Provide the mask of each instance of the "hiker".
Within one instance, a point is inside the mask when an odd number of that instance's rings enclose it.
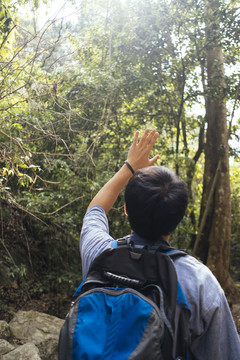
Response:
[[[80,247],[82,262],[83,277],[85,277],[93,260],[105,250],[109,248],[114,240],[109,233],[107,215],[122,189],[126,186],[125,195],[125,208],[132,231],[130,240],[137,245],[152,245],[160,243],[166,248],[170,247],[169,242],[170,236],[183,217],[187,206],[187,192],[184,182],[172,172],[164,167],[152,166],[158,159],[159,154],[149,160],[149,155],[157,139],[158,134],[155,129],[151,131],[147,129],[139,140],[139,131],[136,132],[126,161],[118,172],[104,185],[91,202],[84,218],[80,240]],[[179,282],[190,307],[191,313],[189,329],[190,333],[190,349],[191,359],[212,360],[240,360],[240,345],[238,336],[228,304],[223,291],[216,279],[208,268],[191,256],[187,255],[173,259]]]

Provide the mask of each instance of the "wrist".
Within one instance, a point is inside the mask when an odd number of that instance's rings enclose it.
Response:
[[[134,176],[135,172],[135,171],[132,166],[127,159],[124,163],[125,163],[125,164]]]

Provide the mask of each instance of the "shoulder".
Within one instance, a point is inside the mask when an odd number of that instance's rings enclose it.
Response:
[[[224,293],[220,285],[215,277],[208,267],[203,264],[192,256],[187,255],[176,259],[175,264],[178,280],[189,303],[192,313],[192,321],[204,325],[205,322],[209,320],[216,310],[226,306],[226,301]]]
[[[94,218],[104,218],[107,222],[107,217],[105,212],[103,208],[104,207],[98,206],[94,206],[90,208],[89,208],[86,213],[83,220],[84,222],[89,219]]]
[[[205,283],[206,279],[208,279],[214,283],[215,285],[219,286],[219,284],[216,279],[215,277],[208,267],[198,260],[192,256],[188,255],[184,256],[182,256],[177,258],[174,262],[175,266],[178,276],[179,280],[182,279],[182,280],[191,281],[196,280],[198,284],[203,283]]]
[[[197,301],[199,301],[199,298],[203,296],[208,299],[212,298],[214,303],[217,301],[221,301],[222,297],[224,297],[224,293],[221,287],[216,278],[210,270],[209,268],[192,256],[187,255],[177,258],[174,262],[178,278],[178,279],[184,291],[189,298],[193,298]]]
[[[192,329],[200,335],[204,330],[204,329],[212,320],[216,311],[220,313],[224,311],[227,317],[228,309],[228,305],[223,290],[215,277],[208,267],[203,264],[192,256],[186,255],[175,260],[174,262],[179,282],[191,309],[191,317],[190,321]]]
[[[101,230],[108,233],[109,231],[108,219],[104,210],[101,206],[94,206],[87,210],[87,211],[84,217],[82,226],[81,235],[81,240],[85,239],[85,234],[94,233],[99,230]]]

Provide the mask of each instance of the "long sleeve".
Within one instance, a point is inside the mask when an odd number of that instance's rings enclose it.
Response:
[[[109,229],[107,217],[105,213],[103,208],[99,206],[92,206],[87,212],[84,218],[80,238],[80,250],[82,261],[82,265],[83,279],[86,275],[93,260],[100,254],[109,247],[113,239],[109,234]]]

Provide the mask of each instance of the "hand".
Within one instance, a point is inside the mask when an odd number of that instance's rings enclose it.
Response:
[[[159,157],[159,155],[154,156],[152,159],[149,159],[149,155],[152,148],[156,141],[158,134],[155,129],[151,131],[148,128],[138,143],[139,134],[138,130],[135,134],[134,139],[129,151],[128,155],[127,160],[132,167],[135,171],[141,168],[153,165]],[[106,215],[115,202],[119,194],[126,184],[131,176],[131,173],[124,164],[119,171],[102,187],[92,200],[89,205],[88,209],[95,205],[102,206],[106,213]]]
[[[144,133],[139,142],[138,144],[139,135],[139,131],[136,131],[133,142],[130,148],[128,155],[127,160],[134,170],[135,171],[142,168],[153,165],[157,160],[160,156],[158,155],[155,156],[151,159],[149,159],[149,155],[155,143],[158,136],[158,132],[154,129],[150,132],[149,128]]]

